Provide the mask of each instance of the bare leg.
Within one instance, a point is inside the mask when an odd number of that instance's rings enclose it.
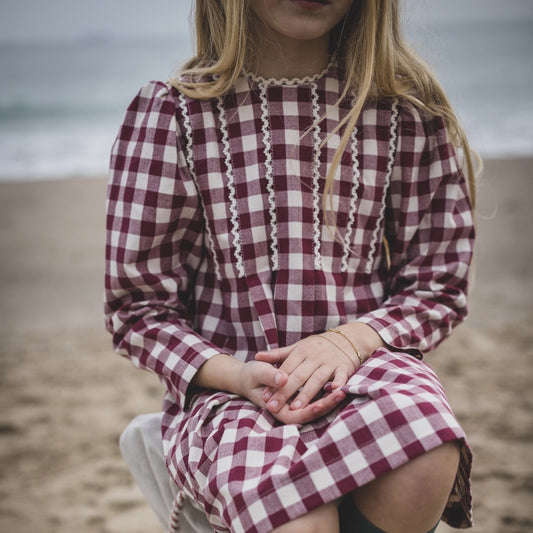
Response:
[[[302,516],[273,530],[272,533],[339,533],[339,525],[337,507],[336,503],[333,502],[317,508]]]
[[[354,503],[363,515],[377,527],[389,533],[426,533],[437,523],[440,518],[453,485],[457,471],[459,460],[459,445],[455,442],[449,442],[380,477],[366,486],[354,492],[353,497]]]
[[[450,442],[420,456],[401,467],[382,476],[371,483],[355,492],[353,496],[354,502],[365,517],[375,525],[388,533],[427,533],[439,520],[454,482],[459,461],[459,448],[457,443]],[[275,529],[270,533],[338,533],[339,528],[337,504],[333,502],[315,509],[297,519]]]

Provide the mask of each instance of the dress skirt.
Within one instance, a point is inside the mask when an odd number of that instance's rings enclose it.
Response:
[[[442,386],[433,370],[424,362],[402,352],[396,353],[385,348],[377,351],[350,379],[344,389],[349,396],[326,417],[304,425],[283,425],[267,411],[238,396],[226,393],[205,391],[192,396],[186,410],[173,412],[172,401],[168,400],[163,418],[163,438],[167,465],[174,480],[181,489],[180,498],[187,497],[205,512],[214,530],[220,532],[265,533],[323,504],[334,501],[422,454],[448,441],[459,440],[461,447],[461,457],[455,483],[442,517],[452,528],[472,526],[470,481],[471,455],[464,433],[452,411]]]

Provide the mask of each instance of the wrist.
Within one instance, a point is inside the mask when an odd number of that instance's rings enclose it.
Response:
[[[242,387],[241,373],[244,363],[231,355],[220,353],[207,360],[199,369],[192,381],[192,384],[201,388],[227,392],[241,395]]]
[[[385,345],[384,341],[376,331],[368,325],[361,322],[351,322],[331,329],[340,332],[339,338],[342,336],[346,342],[345,346],[349,346],[355,353],[356,358],[360,357],[363,362],[370,358],[375,351]]]
[[[359,349],[350,338],[346,333],[339,328],[329,328],[328,331],[342,336],[348,343],[351,347],[356,358],[359,363],[359,367],[360,366],[364,363],[361,353]]]

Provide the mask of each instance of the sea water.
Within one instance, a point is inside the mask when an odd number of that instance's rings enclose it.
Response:
[[[166,79],[184,58],[188,47],[186,35],[182,41],[170,36],[166,38],[128,39],[96,38],[54,42],[6,43],[0,46],[0,179],[27,179],[70,176],[74,175],[94,176],[106,173],[110,149],[126,107],[142,84],[152,79]]]
[[[98,35],[77,38],[18,41],[3,41],[0,45],[0,180],[21,180],[75,176],[101,176],[107,172],[110,149],[126,107],[142,84],[152,79],[166,79],[191,53],[188,32],[153,37]],[[463,20],[460,13],[441,19],[428,17],[422,24],[408,24],[407,33],[416,50],[431,63],[459,114],[474,147],[485,157],[533,156],[533,111],[532,98],[533,74],[533,5],[531,1],[531,17],[509,16],[503,20],[490,17]]]

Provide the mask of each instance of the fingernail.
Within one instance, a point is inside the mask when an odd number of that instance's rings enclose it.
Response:
[[[277,373],[274,378],[274,381],[276,385],[278,385],[280,381],[282,376],[281,373]]]
[[[300,409],[302,406],[302,402],[299,400],[294,400],[296,401],[292,402],[291,407],[293,409]]]
[[[279,406],[279,404],[277,400],[273,400],[268,403],[269,408],[273,410],[277,410]]]
[[[272,393],[269,391],[265,391],[263,395],[263,397],[264,401],[268,402],[272,396]]]

